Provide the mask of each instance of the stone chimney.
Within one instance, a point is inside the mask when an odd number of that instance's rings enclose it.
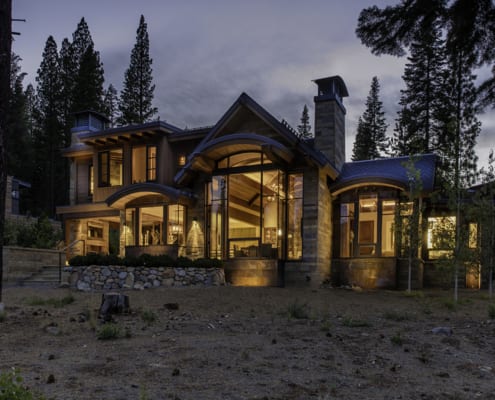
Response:
[[[345,118],[346,110],[343,104],[343,97],[348,97],[347,89],[343,80],[340,76],[333,76],[312,81],[318,86],[318,94],[314,97],[315,107],[315,148],[323,153],[333,165],[336,169],[340,171],[345,161]]]

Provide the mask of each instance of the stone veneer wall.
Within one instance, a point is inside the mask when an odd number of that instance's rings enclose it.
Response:
[[[60,261],[62,265],[65,265],[65,253],[55,250],[43,249],[25,248],[13,246],[4,246],[3,251],[3,279],[6,281],[14,281],[27,278],[39,271],[42,267],[51,266],[58,266]]]
[[[105,266],[99,266],[93,265],[85,267],[71,267],[69,283],[81,291],[102,290],[132,289],[141,290],[154,287],[191,286],[217,286],[225,284],[225,277],[223,268],[184,268],[162,267],[153,268],[147,267]]]

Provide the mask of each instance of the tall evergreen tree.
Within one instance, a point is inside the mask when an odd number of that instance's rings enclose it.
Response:
[[[386,132],[387,127],[383,109],[383,105],[379,97],[379,92],[380,88],[378,79],[375,75],[372,79],[370,91],[366,101],[366,108],[358,123],[358,127],[354,144],[352,159],[354,161],[375,159],[381,157],[386,151],[388,143]]]
[[[309,122],[309,115],[307,105],[304,105],[300,120],[300,123],[297,128],[298,135],[300,138],[307,139],[312,137],[313,136],[311,132],[311,126]]]
[[[397,118],[393,141],[393,150],[396,155],[404,155],[428,153],[436,149],[438,144],[437,130],[439,124],[438,120],[441,106],[445,101],[446,93],[444,85],[445,79],[445,54],[439,30],[425,27],[411,45],[411,51],[405,68],[403,77],[406,87],[401,93],[401,97],[399,103],[401,107]]]
[[[64,126],[65,138],[67,145],[70,143],[71,136],[70,132],[72,125],[73,117],[72,119],[75,81],[78,74],[78,65],[76,60],[75,60],[73,47],[69,40],[66,37],[62,42],[59,55],[60,63],[60,79],[62,87],[61,86],[62,108],[62,122]]]
[[[64,196],[65,181],[64,164],[60,151],[64,144],[64,137],[63,124],[61,120],[62,110],[60,71],[59,59],[55,40],[50,36],[47,40],[43,54],[42,61],[38,70],[36,79],[37,85],[38,108],[36,113],[37,121],[37,127],[34,138],[35,150],[35,170],[33,176],[33,197],[36,201],[37,209],[51,216],[55,215],[55,207],[57,203],[61,203]]]
[[[24,93],[25,99],[26,122],[29,136],[32,139],[34,135],[35,120],[36,106],[36,93],[33,84],[28,84]]]
[[[119,124],[143,123],[150,120],[157,112],[157,108],[152,106],[153,94],[155,86],[152,82],[152,60],[149,55],[149,38],[147,30],[147,25],[142,14],[136,36],[136,42],[131,54],[130,64],[125,74],[124,87],[121,93],[119,109],[121,113],[119,120]]]
[[[13,54],[11,58],[11,93],[9,105],[8,120],[8,134],[6,138],[5,146],[7,150],[6,155],[6,169],[8,174],[26,180],[30,181],[31,177],[32,165],[31,137],[29,133],[26,104],[26,97],[23,87],[23,80],[26,74],[21,72],[20,65],[21,58],[17,55]]]
[[[86,110],[91,110],[99,112],[103,112],[103,86],[104,78],[103,69],[98,52],[95,52],[91,43],[80,59],[77,76],[76,78],[72,95],[72,108],[74,112]]]
[[[104,91],[103,108],[104,113],[110,121],[110,125],[113,126],[115,125],[117,119],[118,107],[118,95],[117,91],[111,83],[105,92]]]

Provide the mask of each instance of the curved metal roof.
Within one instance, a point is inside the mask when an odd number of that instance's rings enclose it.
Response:
[[[154,183],[138,183],[124,187],[108,197],[105,201],[109,207],[118,208],[124,208],[126,204],[136,199],[146,196],[155,195],[159,195],[163,196],[165,201],[168,201],[173,203],[190,204],[194,203],[195,197],[192,193],[165,185]]]
[[[341,172],[335,183],[331,187],[332,193],[337,194],[349,189],[353,187],[372,184],[381,184],[396,187],[404,190],[408,190],[410,185],[410,176],[407,165],[411,160],[414,164],[414,168],[420,172],[421,184],[423,192],[429,192],[433,191],[435,183],[436,156],[433,154],[427,154],[408,157],[403,157],[369,160],[345,163]]]

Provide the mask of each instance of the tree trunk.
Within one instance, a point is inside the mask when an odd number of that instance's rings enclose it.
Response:
[[[0,3],[0,305],[2,305],[3,259],[4,232],[5,218],[6,175],[5,164],[5,150],[4,148],[7,129],[7,114],[9,106],[10,86],[11,41],[11,20],[12,0],[2,0]]]

